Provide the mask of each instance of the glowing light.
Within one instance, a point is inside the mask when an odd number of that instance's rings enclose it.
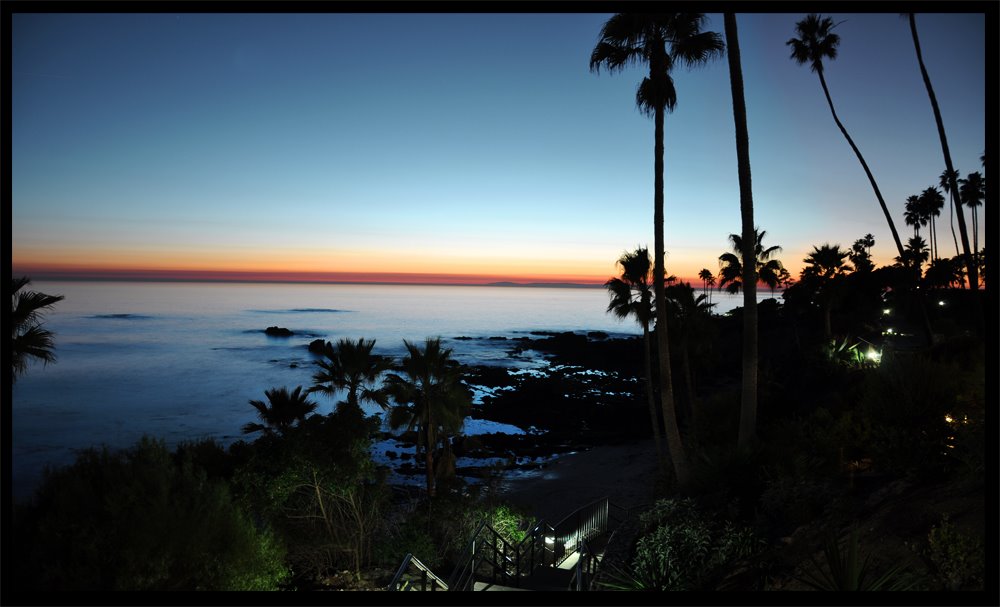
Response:
[[[894,330],[892,328],[888,328],[882,333],[890,335],[894,334]]]
[[[938,303],[939,306],[943,306],[945,305],[945,301],[941,300]]]
[[[948,414],[946,414],[944,418],[947,423],[953,423],[954,421],[954,419]]]
[[[869,349],[867,353],[867,358],[875,362],[879,362],[881,357],[881,353],[873,349]]]
[[[883,310],[883,315],[887,315],[891,314],[891,310],[890,308],[886,308],[884,309]]]

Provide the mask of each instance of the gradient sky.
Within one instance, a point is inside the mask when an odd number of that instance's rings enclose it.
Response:
[[[182,270],[377,274],[471,275],[492,280],[604,281],[623,250],[653,243],[653,123],[633,105],[641,67],[616,75],[590,73],[588,59],[608,14],[14,14],[11,20],[12,270],[40,275],[45,270]],[[897,255],[889,231],[864,172],[832,119],[816,74],[789,59],[788,41],[801,14],[739,14],[738,20],[748,115],[756,223],[767,231],[766,245],[782,245],[780,258],[796,277],[812,245],[831,243],[847,247],[868,232],[875,236],[874,256],[880,265]],[[937,183],[945,164],[906,20],[896,14],[833,14],[842,45],[824,72],[839,115],[869,163],[904,240],[913,233],[902,218],[905,198]],[[702,267],[718,271],[718,256],[728,249],[727,235],[741,228],[728,67],[724,58],[699,70],[676,69],[677,109],[666,117],[666,243],[668,273],[693,278]],[[982,13],[917,16],[924,58],[938,97],[955,166],[965,173],[982,170],[979,159],[985,148],[986,20]],[[946,211],[938,225],[942,253],[955,254]],[[722,15],[710,13],[707,29],[722,33]]]

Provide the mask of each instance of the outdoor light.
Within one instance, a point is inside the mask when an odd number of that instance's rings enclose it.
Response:
[[[955,420],[949,415],[951,414],[946,414],[944,419],[947,423],[951,423]]]
[[[884,334],[888,334],[890,335],[894,333],[894,330],[891,328],[887,328],[884,332]]]
[[[875,362],[880,362],[881,353],[873,349],[869,349],[867,353],[867,358]]]
[[[887,315],[891,314],[891,310],[890,308],[886,308],[884,309],[883,310],[883,315]]]
[[[945,301],[941,300],[938,303],[939,306],[943,306],[945,305]]]
[[[544,539],[546,544],[554,544],[556,538],[547,536]]]

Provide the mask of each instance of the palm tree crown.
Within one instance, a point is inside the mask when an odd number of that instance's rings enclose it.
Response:
[[[313,375],[314,386],[309,391],[331,394],[338,390],[347,390],[347,404],[359,407],[361,401],[373,402],[385,408],[387,404],[384,394],[374,388],[379,376],[390,367],[388,359],[371,353],[376,341],[360,338],[355,342],[348,339],[340,339],[335,346],[326,341],[321,352],[324,359],[315,363],[322,369]]]
[[[792,47],[792,58],[800,65],[809,62],[812,72],[823,73],[823,59],[835,59],[837,55],[837,48],[840,42],[839,35],[831,32],[835,25],[830,17],[821,17],[815,14],[811,14],[796,24],[796,31],[799,37],[788,40],[786,44]]]
[[[743,243],[742,237],[737,234],[730,234],[729,239],[731,243],[733,252],[722,253],[719,258],[720,263],[719,282],[720,289],[724,287],[728,293],[734,294],[742,290],[742,263],[741,259]],[[781,247],[776,245],[764,249],[762,242],[767,232],[755,227],[755,241],[754,251],[756,258],[758,280],[766,284],[773,289],[777,288],[780,283],[781,262],[772,256],[781,251]]]
[[[823,282],[827,282],[846,273],[851,268],[845,263],[849,252],[841,250],[839,245],[824,244],[820,246],[814,246],[812,252],[804,259],[805,267],[801,273],[802,278],[816,277]]]
[[[11,315],[9,320],[11,328],[11,339],[10,346],[11,366],[10,375],[12,384],[16,382],[17,378],[25,373],[30,359],[35,359],[47,364],[56,360],[54,350],[54,334],[43,327],[44,312],[51,309],[57,303],[63,300],[64,296],[47,294],[23,289],[31,283],[27,276],[11,280]]]
[[[243,433],[247,434],[258,431],[262,431],[267,435],[281,435],[288,431],[297,422],[301,422],[317,408],[317,403],[309,400],[308,393],[303,393],[302,386],[297,386],[290,394],[285,387],[264,390],[268,403],[258,400],[250,400],[249,404],[257,410],[258,417],[263,423],[248,423],[243,426]]]
[[[652,261],[646,248],[641,247],[632,252],[624,252],[617,262],[622,271],[621,276],[612,278],[604,283],[611,298],[606,312],[612,313],[617,317],[623,319],[633,316],[640,325],[646,325],[652,321]]]

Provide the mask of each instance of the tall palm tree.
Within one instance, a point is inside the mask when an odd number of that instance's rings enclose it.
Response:
[[[249,404],[257,410],[258,417],[263,423],[248,423],[243,426],[242,430],[245,435],[261,430],[266,436],[283,435],[298,422],[300,423],[317,408],[317,404],[308,398],[308,393],[302,393],[302,386],[297,386],[290,394],[285,387],[264,390],[268,403],[258,400],[250,400]]]
[[[654,291],[657,302],[664,299],[664,260],[665,248],[663,232],[664,216],[663,192],[664,114],[674,109],[677,101],[676,92],[670,72],[674,64],[700,65],[721,54],[724,46],[718,33],[701,31],[706,16],[699,13],[638,14],[620,13],[611,17],[602,28],[598,42],[590,57],[590,69],[598,73],[602,66],[613,73],[634,65],[648,65],[649,75],[642,80],[636,92],[636,103],[640,110],[654,119]],[[690,470],[676,420],[669,354],[666,309],[658,305],[656,313],[656,328],[661,400],[668,446],[678,480],[683,485],[689,480]]]
[[[937,241],[935,225],[935,217],[939,217],[944,206],[944,199],[940,191],[935,187],[931,186],[923,191],[919,197],[920,203],[924,216],[929,223],[930,235],[931,259],[938,259],[938,254]]]
[[[957,174],[950,155],[945,129],[934,90],[922,58],[922,54],[916,26],[914,13],[907,13],[912,37],[921,73],[932,108],[935,119],[950,184],[951,191],[958,192]],[[967,229],[963,211],[960,204],[956,210],[961,238],[970,285],[978,285],[978,272],[973,254],[970,248]],[[982,322],[982,315],[980,310],[977,314],[977,321]],[[979,299],[973,298],[974,305],[978,305]],[[904,256],[900,251],[900,257]]]
[[[748,449],[755,434],[757,401],[758,339],[758,323],[756,290],[758,278],[755,249],[750,246],[755,236],[749,142],[743,81],[736,17],[734,13],[727,11],[724,15],[724,27],[728,50],[728,59],[735,128],[735,139],[738,167],[742,232],[742,256],[744,293],[741,412],[738,439],[738,449]],[[772,292],[776,285],[778,277],[776,272],[773,277]]]
[[[309,392],[321,392],[329,395],[339,390],[347,390],[346,405],[359,408],[362,401],[374,402],[386,409],[387,403],[384,393],[374,388],[380,375],[390,367],[390,361],[384,357],[372,354],[375,341],[358,338],[357,342],[347,339],[340,339],[335,346],[329,342],[325,342],[322,351],[323,360],[317,361],[316,365],[322,369],[313,375],[314,385]]]
[[[841,250],[839,245],[824,244],[818,247],[814,246],[812,251],[804,260],[805,266],[801,273],[801,281],[806,282],[812,282],[815,286],[823,315],[824,336],[830,337],[832,333],[831,326],[831,312],[835,299],[840,295],[838,288],[840,284],[839,278],[845,275],[850,269],[846,262],[849,252]]]
[[[448,437],[460,431],[471,404],[471,396],[468,390],[462,385],[460,367],[451,357],[451,349],[441,347],[440,338],[427,338],[423,348],[404,339],[407,354],[401,362],[402,375],[393,372],[386,376],[383,390],[395,401],[396,406],[391,409],[388,421],[391,429],[404,428],[408,431],[417,431],[418,446],[424,453],[427,491],[429,497],[435,496],[435,477],[434,452],[442,441],[447,441]]]
[[[26,372],[29,360],[33,359],[41,361],[45,364],[56,361],[56,355],[54,351],[54,334],[43,327],[44,313],[65,297],[60,295],[52,295],[24,289],[31,283],[28,277],[11,279],[11,315],[9,319],[11,330],[10,355],[11,359],[10,376],[12,385]]]
[[[730,234],[729,238],[733,252],[722,253],[719,258],[720,263],[719,282],[720,289],[724,287],[728,293],[733,294],[740,292],[743,288],[744,275],[741,254],[743,250],[743,240],[741,236],[736,234]],[[776,253],[782,251],[780,246],[763,247],[762,241],[766,234],[766,230],[755,229],[753,253],[756,260],[757,280],[766,284],[773,289],[777,288],[780,283],[781,262],[773,257]]]
[[[960,256],[960,251],[954,225],[954,211],[959,202],[959,192],[952,191],[951,186],[951,180],[952,176],[946,168],[940,176],[939,185],[944,192],[949,195],[949,199],[950,203],[949,208],[949,221],[954,243],[956,256]],[[958,175],[956,173],[955,177],[957,180]],[[955,173],[959,172],[956,169]]]
[[[835,122],[839,128],[860,162],[868,178],[888,224],[899,254],[903,255],[903,246],[894,224],[892,217],[875,180],[863,156],[837,115],[824,76],[823,59],[836,59],[840,37],[830,31],[836,26],[829,17],[822,18],[815,14],[811,14],[796,24],[796,31],[799,37],[788,40],[786,44],[792,47],[791,57],[800,65],[809,63],[812,71],[818,74],[821,85]]]
[[[659,417],[657,413],[652,382],[650,324],[654,315],[652,297],[652,262],[646,247],[641,247],[632,252],[624,252],[617,262],[622,272],[621,276],[612,278],[605,283],[610,299],[607,311],[622,319],[633,316],[643,329],[643,344],[645,383],[646,396],[658,459],[662,471],[666,472],[666,462],[661,442]]]
[[[978,207],[983,204],[985,197],[985,181],[981,173],[978,172],[968,173],[967,178],[959,180],[959,191],[962,203],[969,207],[972,211],[973,235],[973,255],[977,256],[979,251],[978,240]]]

